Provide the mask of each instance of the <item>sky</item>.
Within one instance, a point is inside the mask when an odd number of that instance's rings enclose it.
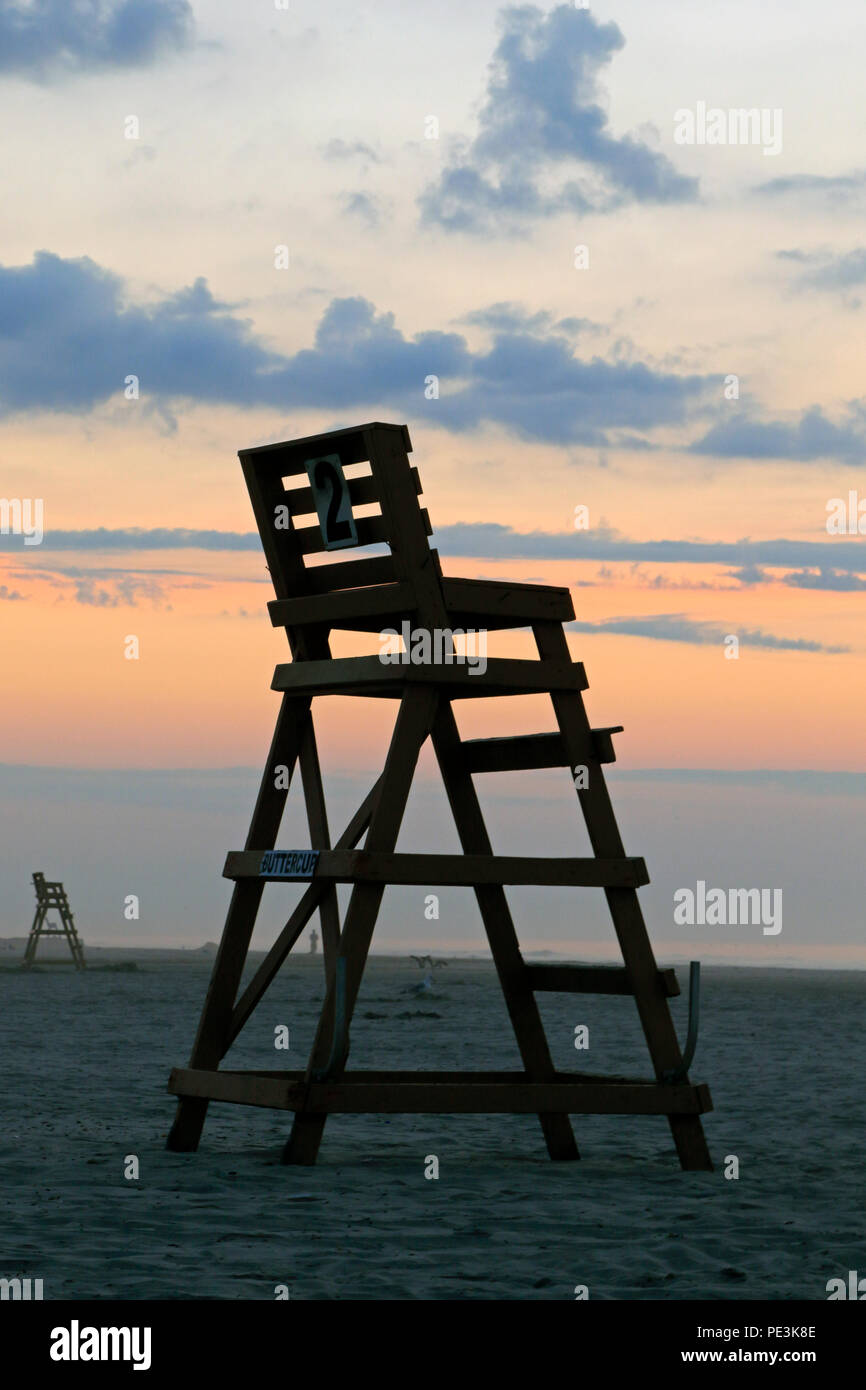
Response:
[[[629,853],[645,856],[652,882],[642,893],[653,941],[674,957],[770,963],[863,966],[866,641],[866,397],[863,393],[866,163],[860,94],[866,15],[855,3],[697,6],[689,1],[556,6],[337,4],[163,0],[0,0],[0,430],[0,699],[3,936],[27,931],[33,868],[66,880],[85,941],[195,945],[218,938],[227,897],[222,858],[242,843],[278,705],[269,681],[287,646],[266,615],[270,586],[236,450],[378,419],[408,424],[445,573],[569,585],[577,614],[568,642],[588,673],[592,722],[625,725],[611,782]],[[479,780],[501,852],[581,852],[583,829],[565,773]],[[337,821],[347,819],[380,768],[388,733],[378,702],[325,701],[317,725]],[[376,949],[482,947],[470,896],[443,893],[439,922],[424,919],[422,891],[387,894]],[[585,956],[611,951],[612,932],[597,904],[563,894],[545,905],[515,893],[527,948]],[[784,892],[784,927],[675,924],[672,895],[701,881],[724,890],[757,887]],[[453,847],[435,771],[425,757],[400,848]],[[542,698],[458,711],[466,734],[527,732],[553,727]],[[255,944],[266,945],[287,901],[273,888]],[[491,654],[530,655],[529,633],[499,636]],[[124,920],[123,898],[140,895],[140,919]]]

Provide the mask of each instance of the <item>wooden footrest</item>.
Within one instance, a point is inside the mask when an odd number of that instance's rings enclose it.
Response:
[[[371,882],[398,885],[480,886],[485,885],[533,885],[636,888],[650,882],[643,858],[555,858],[458,854],[375,853],[363,850],[281,851],[277,850],[261,851],[229,851],[222,876],[230,879],[259,878],[268,881],[309,881],[325,879],[346,883]]]
[[[570,766],[570,759],[560,732],[542,734],[465,740],[461,744],[463,763],[473,773],[512,771]],[[622,725],[591,730],[592,745],[586,754],[601,763],[613,763],[615,759],[612,735],[622,731]]]
[[[582,662],[549,661],[509,658],[487,658],[485,670],[476,667],[474,658],[451,662],[432,662],[424,664],[382,662],[377,655],[319,660],[307,660],[278,664],[270,687],[274,690],[309,697],[328,694],[400,698],[408,684],[434,685],[447,689],[448,699],[544,693],[555,691],[581,692],[588,686]]]
[[[697,1115],[713,1109],[707,1085],[669,1085],[651,1081],[565,1072],[542,1082],[530,1081],[523,1072],[349,1072],[334,1082],[306,1083],[303,1072],[220,1071],[174,1068],[167,1086],[170,1094],[291,1111],[303,1109],[309,1113],[526,1114],[622,1114]]]
[[[535,992],[551,992],[620,995],[634,995],[628,971],[624,967],[590,964],[581,965],[566,963],[537,964],[533,963],[526,966],[530,987]],[[658,969],[656,978],[660,993],[667,997],[680,995],[680,988],[674,969]]]

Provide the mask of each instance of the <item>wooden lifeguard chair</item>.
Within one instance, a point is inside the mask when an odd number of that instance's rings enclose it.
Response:
[[[680,992],[674,972],[656,966],[635,890],[649,880],[643,860],[625,856],[601,767],[614,759],[611,729],[590,729],[581,694],[587,686],[583,666],[571,659],[563,624],[575,616],[567,588],[447,578],[428,540],[431,530],[405,426],[372,424],[239,452],[276,596],[268,605],[272,624],[286,629],[293,661],[277,666],[272,684],[283,700],[244,851],[230,852],[223,872],[235,885],[189,1065],[172,1071],[168,1090],[180,1099],[167,1147],[178,1152],[197,1148],[210,1100],[294,1111],[294,1124],[283,1154],[284,1163],[314,1164],[328,1113],[524,1113],[537,1114],[551,1158],[576,1159],[570,1114],[654,1114],[667,1116],[683,1169],[712,1168],[699,1115],[712,1108],[707,1086],[689,1083],[666,997]],[[522,1059],[522,1072],[348,1071],[349,1027],[386,884],[456,885],[473,887]],[[566,768],[587,823],[594,858],[502,857],[493,853],[472,779],[475,774],[552,767]],[[222,1060],[317,909],[321,920],[326,996],[308,1065],[305,1071],[220,1071]],[[633,995],[656,1076],[643,1080],[555,1071],[535,997],[541,991]],[[333,695],[395,699],[398,713],[383,771],[335,844],[331,845],[311,707],[315,697]],[[504,890],[509,883],[603,888],[622,953],[623,966],[526,963],[522,955]],[[329,633],[400,631],[404,622],[429,633],[531,627],[539,659],[488,658],[485,671],[447,658],[425,664],[384,663],[380,656],[331,657]],[[460,854],[394,853],[420,749],[431,737],[464,853]],[[513,737],[461,740],[452,707],[455,699],[550,694],[557,731]],[[239,998],[238,991],[265,883],[304,880],[308,888]],[[275,849],[288,788],[275,769],[300,767],[311,846],[290,850]],[[327,551],[384,543],[391,553],[309,564]],[[336,885],[353,885],[344,923],[340,928]]]
[[[82,943],[75,926],[74,919],[63,883],[47,881],[43,873],[34,872],[32,876],[37,902],[36,911],[27,942],[22,967],[27,968],[33,965],[41,938],[64,937],[71,952],[71,961],[51,959],[51,964],[73,964],[76,969],[86,969]],[[53,911],[59,915],[60,924],[47,921],[48,914]]]

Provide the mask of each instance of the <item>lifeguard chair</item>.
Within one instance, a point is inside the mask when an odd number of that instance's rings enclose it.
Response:
[[[82,943],[75,927],[74,919],[63,883],[58,881],[46,881],[44,873],[34,872],[32,876],[37,902],[36,911],[26,946],[23,967],[28,968],[33,965],[39,943],[43,938],[60,937],[65,939],[70,949],[71,961],[52,959],[51,964],[73,964],[76,969],[86,969]],[[54,910],[60,918],[59,924],[48,921],[48,914]]]
[[[611,728],[592,730],[583,705],[584,667],[571,659],[563,624],[575,617],[567,588],[446,577],[429,539],[431,528],[405,425],[372,424],[239,452],[276,596],[268,605],[272,624],[285,628],[293,660],[277,666],[272,683],[283,700],[244,851],[230,852],[223,872],[235,885],[189,1066],[172,1070],[168,1089],[180,1099],[167,1147],[184,1152],[197,1147],[210,1100],[294,1111],[283,1162],[314,1164],[328,1113],[524,1113],[537,1115],[552,1159],[579,1157],[569,1117],[580,1113],[666,1115],[683,1169],[712,1168],[699,1115],[712,1108],[707,1086],[690,1083],[666,1000],[680,991],[673,971],[657,968],[635,890],[649,880],[643,860],[626,856],[605,785],[602,765],[614,760]],[[524,1068],[513,1072],[348,1071],[349,1027],[386,884],[459,885],[474,889]],[[327,994],[305,1071],[222,1071],[219,1065],[317,909],[321,923]],[[502,857],[493,853],[472,778],[479,774],[551,767],[565,768],[588,826],[593,858]],[[633,995],[655,1072],[652,1080],[555,1071],[534,995],[546,991]],[[312,714],[312,701],[324,694],[396,700],[396,721],[383,771],[335,844],[331,844]],[[521,953],[504,888],[515,883],[604,889],[624,965],[529,964]],[[380,656],[331,657],[330,632],[399,632],[406,621],[414,629],[434,633],[531,627],[539,659],[488,658],[483,672],[464,662],[384,663]],[[430,737],[463,849],[463,854],[394,853],[421,746]],[[452,707],[453,700],[548,693],[557,730],[502,738],[461,740]],[[309,885],[239,999],[238,991],[264,886],[282,879]],[[275,848],[288,787],[274,769],[300,767],[311,845],[289,851]],[[312,564],[327,551],[383,544],[391,553]],[[353,885],[344,922],[340,926],[336,885]],[[373,503],[379,514],[359,515]]]

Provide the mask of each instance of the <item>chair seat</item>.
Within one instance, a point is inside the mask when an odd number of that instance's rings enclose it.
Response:
[[[441,576],[440,581],[447,615],[452,628],[464,630],[497,630],[530,626],[535,621],[571,622],[575,615],[569,590],[563,587],[496,581],[463,579]],[[295,627],[322,623],[339,630],[372,632],[390,628],[399,629],[401,621],[415,612],[415,593],[408,583],[394,581],[270,601],[268,609],[273,626]]]

